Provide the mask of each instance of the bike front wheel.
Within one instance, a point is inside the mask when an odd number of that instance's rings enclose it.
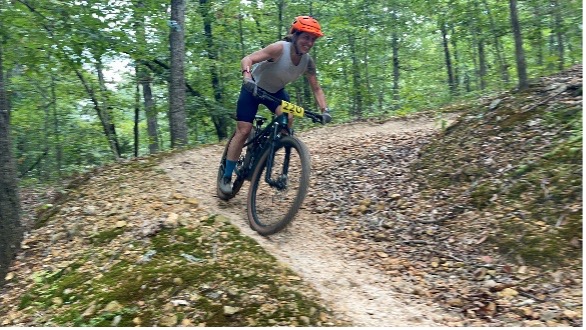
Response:
[[[247,203],[248,211],[248,217],[251,228],[264,236],[273,234],[285,228],[292,220],[297,213],[307,193],[310,177],[310,157],[307,147],[297,137],[287,136],[276,142],[275,146],[272,169],[267,182],[267,166],[271,150],[266,150],[261,157],[253,173],[249,190]]]

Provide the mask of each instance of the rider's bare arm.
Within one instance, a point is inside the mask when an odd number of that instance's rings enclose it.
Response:
[[[275,61],[279,59],[283,52],[283,46],[280,42],[275,42],[264,48],[246,56],[241,60],[241,69],[243,72],[245,78],[251,78],[250,70],[253,65],[260,62],[271,59]]]
[[[308,67],[305,74],[311,87],[316,100],[322,112],[327,108],[327,104],[324,93],[317,79],[317,72],[315,63],[313,59],[311,59],[308,64]]]

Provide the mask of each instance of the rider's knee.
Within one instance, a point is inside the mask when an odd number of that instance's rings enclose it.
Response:
[[[252,128],[252,123],[244,122],[238,122],[236,129],[237,133],[244,134],[249,134]]]
[[[239,140],[245,141],[246,139],[249,135],[251,131],[252,127],[252,126],[245,127],[239,126],[236,130],[236,138]]]
[[[249,134],[252,128],[252,126],[239,126],[241,127],[237,127],[237,133],[240,134],[245,135]]]

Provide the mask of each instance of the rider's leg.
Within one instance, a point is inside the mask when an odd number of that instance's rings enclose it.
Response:
[[[273,95],[279,99],[284,100],[289,102],[290,101],[290,97],[288,93],[287,93],[285,89],[282,89],[273,94]],[[271,104],[266,106],[268,106],[276,115],[278,115],[282,114],[282,106],[279,104]],[[291,129],[293,125],[293,115],[289,114],[288,128]],[[274,108],[271,109],[271,105]]]
[[[237,104],[236,114],[237,120],[237,125],[235,134],[232,139],[228,148],[224,178],[231,178],[231,176],[246,140],[249,135],[252,128],[252,123],[258,109],[259,101],[248,91],[242,87]]]
[[[237,161],[240,156],[244,143],[245,145],[246,140],[249,135],[252,128],[252,123],[247,122],[243,121],[238,121],[235,134],[230,143],[227,154],[226,166],[224,174],[224,177],[231,177],[235,166]]]
[[[288,114],[288,128],[291,129],[293,125],[294,118],[292,114]],[[275,109],[275,113],[278,117],[278,115],[282,114],[282,106],[280,105]]]

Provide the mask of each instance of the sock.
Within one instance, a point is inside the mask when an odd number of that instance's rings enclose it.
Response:
[[[226,164],[225,168],[224,177],[231,177],[232,175],[232,173],[235,167],[237,162],[235,161],[226,160]]]

